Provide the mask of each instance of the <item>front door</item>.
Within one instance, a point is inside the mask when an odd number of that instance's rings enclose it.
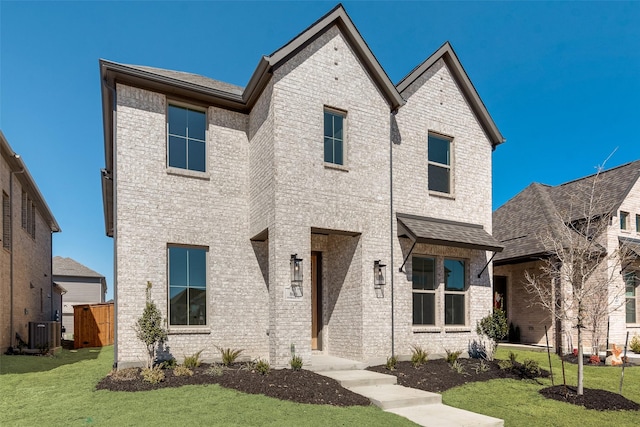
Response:
[[[322,320],[322,266],[321,252],[312,252],[311,257],[311,301],[312,319],[311,346],[312,350],[321,350],[322,348],[321,338]]]

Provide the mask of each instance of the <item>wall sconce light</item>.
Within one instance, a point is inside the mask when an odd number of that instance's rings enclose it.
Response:
[[[293,292],[296,297],[301,297],[303,294],[302,288],[303,276],[303,268],[302,259],[297,257],[297,254],[292,254],[290,263],[291,269],[291,288]]]
[[[376,260],[378,261],[374,261],[374,287],[379,290],[381,287],[386,285],[386,265],[382,264],[380,260]]]

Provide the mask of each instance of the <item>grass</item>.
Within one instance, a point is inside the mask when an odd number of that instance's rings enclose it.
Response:
[[[54,357],[14,356],[0,355],[0,426],[64,425],[68,426],[81,425],[130,426],[163,425],[169,420],[178,420],[184,425],[265,426],[284,426],[291,425],[320,426],[333,425],[340,426],[363,425],[390,426],[408,426],[414,424],[403,418],[383,411],[376,407],[356,407],[344,408],[299,404],[261,396],[244,394],[215,385],[205,386],[192,386],[135,393],[100,391],[95,390],[95,384],[109,372],[113,361],[113,346],[100,349],[81,349],[76,352],[65,351]]]
[[[499,380],[469,384],[446,391],[443,395],[443,403],[460,408],[503,419],[506,427],[517,426],[601,426],[605,425],[618,426],[637,426],[640,415],[634,411],[612,411],[600,412],[544,398],[537,391],[552,384],[550,379],[543,379],[541,385],[533,381]],[[621,367],[596,367],[585,365],[584,371],[585,377],[584,384],[585,388],[602,389],[617,393],[619,389]],[[623,396],[640,404],[640,367],[626,367],[624,375]],[[517,360],[532,359],[540,363],[541,367],[548,370],[548,354],[528,351],[513,351],[518,355]],[[555,385],[562,384],[561,362],[558,356],[552,355],[552,362]],[[565,363],[565,370],[568,385],[576,386],[577,366]],[[509,350],[499,349],[495,358],[499,359],[508,359]]]

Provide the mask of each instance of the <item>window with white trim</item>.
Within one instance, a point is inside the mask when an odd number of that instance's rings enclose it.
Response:
[[[428,190],[440,193],[448,194],[452,194],[452,182],[453,170],[451,150],[452,146],[452,140],[448,138],[439,135],[429,134],[428,137]]]
[[[203,248],[176,246],[168,246],[169,281],[169,326],[185,326],[206,325],[207,321],[207,250]]]
[[[637,272],[632,271],[624,273],[625,291],[626,323],[634,324],[639,322],[637,316],[639,303],[638,302],[640,281]]]
[[[327,163],[332,163],[338,165],[344,165],[344,127],[346,119],[346,114],[332,110],[324,109],[324,161]]]
[[[183,169],[201,172],[205,172],[206,168],[206,113],[198,110],[170,104],[167,109],[168,149],[168,166]]]

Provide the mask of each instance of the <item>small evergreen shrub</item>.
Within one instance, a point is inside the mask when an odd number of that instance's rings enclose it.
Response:
[[[163,369],[174,369],[177,365],[178,367],[177,361],[174,357],[170,357],[172,358],[165,360],[160,363],[160,367]]]
[[[397,366],[398,360],[396,356],[390,356],[389,358],[388,356],[385,366],[385,368],[390,371],[394,371],[395,370]]]
[[[152,384],[156,384],[162,382],[165,378],[165,374],[163,370],[158,366],[151,368],[146,368],[141,371],[142,377],[143,375],[143,380]]]
[[[205,372],[207,375],[214,376],[218,377],[223,375],[223,367],[217,364],[212,364]]]
[[[139,375],[139,368],[125,368],[123,369],[115,369],[111,372],[111,376],[113,380],[120,381],[129,381],[137,379]]]
[[[418,346],[412,346],[412,351],[411,362],[413,366],[417,368],[418,367],[426,363],[428,359],[428,353],[422,347]]]
[[[219,348],[219,350],[221,354],[222,360],[222,364],[225,366],[229,366],[233,363],[235,362],[238,357],[244,350],[240,349],[224,348]]]
[[[260,359],[256,362],[254,370],[255,369],[259,374],[264,375],[268,375],[270,371],[270,365],[267,361]]]
[[[136,333],[137,338],[145,344],[147,351],[147,358],[146,365],[147,369],[152,368],[155,359],[157,346],[165,342],[167,338],[167,331],[163,326],[162,317],[160,311],[152,300],[150,295],[152,283],[148,280],[146,291],[146,303],[141,317],[137,319],[134,329]]]
[[[497,348],[498,342],[506,337],[509,332],[509,328],[505,313],[499,309],[494,309],[493,313],[480,320],[477,324],[476,331],[479,335],[485,335],[492,341],[492,350],[488,357],[492,359]]]
[[[173,374],[176,376],[193,376],[193,371],[184,365],[178,365],[180,366],[176,366],[173,370]]]
[[[512,369],[513,365],[513,363],[509,360],[498,360],[497,362],[500,369],[503,370],[508,370]]]
[[[193,368],[200,366],[201,363],[200,356],[203,350],[201,350],[190,356],[185,356],[183,364],[186,367],[190,369]]]
[[[517,358],[517,354],[513,353],[515,352],[510,352],[508,358],[509,356],[509,360],[513,366],[515,363]]]
[[[303,365],[303,362],[301,357],[299,356],[293,356],[290,361],[290,365],[292,370],[297,371],[301,370]]]
[[[634,334],[629,347],[634,353],[639,354],[640,354],[640,337],[636,334]]]
[[[522,364],[520,368],[521,374],[524,378],[532,379],[540,376],[541,370],[539,366],[538,362],[530,359],[525,359]]]
[[[446,349],[445,348],[446,354],[446,361],[450,364],[452,364],[457,361],[458,358],[462,352],[460,351],[454,351]]]

